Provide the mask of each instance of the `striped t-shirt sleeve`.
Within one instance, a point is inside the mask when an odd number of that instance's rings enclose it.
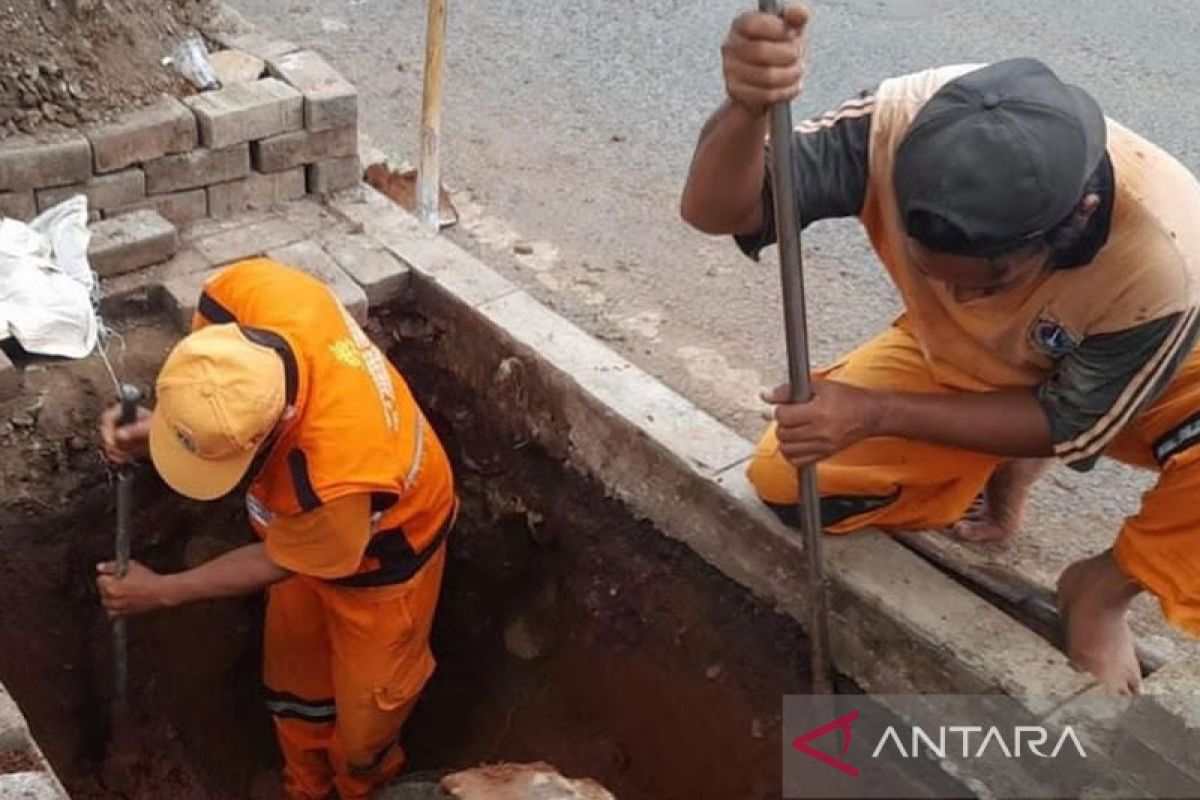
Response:
[[[1037,397],[1050,422],[1055,456],[1081,472],[1090,469],[1113,438],[1143,409],[1163,392],[1191,350],[1200,329],[1200,310],[1194,307],[1121,331],[1091,336],[1084,339],[1076,349],[1062,359],[1055,371],[1037,390]]]
[[[876,103],[872,92],[864,92],[859,96],[818,118],[803,121],[796,127],[795,138],[799,177],[797,191],[801,226],[822,219],[858,216],[863,207],[868,183],[868,168],[872,112]],[[749,257],[757,259],[761,250],[776,242],[777,236],[774,216],[772,187],[768,157],[768,170],[764,178],[762,194],[763,222],[759,230],[734,236],[738,245]]]

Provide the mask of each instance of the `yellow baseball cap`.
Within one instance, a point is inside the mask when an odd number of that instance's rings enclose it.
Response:
[[[149,441],[151,458],[159,474],[176,492],[198,500],[213,500],[230,492],[246,473],[259,447],[280,420],[286,406],[286,384],[283,360],[271,349],[251,341],[236,324],[210,325],[182,339],[169,355],[156,381],[157,400],[152,420]]]

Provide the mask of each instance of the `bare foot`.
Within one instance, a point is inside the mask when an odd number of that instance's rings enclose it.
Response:
[[[1023,459],[1005,462],[996,468],[982,492],[971,505],[962,519],[950,529],[951,536],[961,541],[976,543],[1007,543],[1015,537],[1020,527],[1029,490],[1036,479],[1049,466],[1047,461],[1036,459]]]
[[[1141,680],[1141,670],[1136,653],[1133,634],[1126,619],[1129,606],[1140,589],[1121,572],[1112,559],[1111,552],[1070,565],[1058,579],[1058,605],[1066,628],[1067,651],[1071,663],[1077,670],[1090,673],[1107,689],[1119,694],[1133,694],[1138,691]]]

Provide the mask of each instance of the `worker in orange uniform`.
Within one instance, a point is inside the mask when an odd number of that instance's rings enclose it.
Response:
[[[225,268],[204,286],[191,334],[174,347],[157,378],[155,411],[141,410],[137,423],[117,428],[115,407],[102,415],[101,434],[107,457],[120,464],[148,454],[158,472],[176,492],[201,501],[221,498],[247,478],[246,510],[261,543],[247,545],[185,572],[162,576],[133,561],[125,579],[115,578],[113,563],[99,565],[98,585],[110,615],[130,615],[206,599],[245,594],[268,587],[263,681],[284,759],[284,793],[289,799],[318,800],[335,789],[341,798],[363,798],[399,773],[405,760],[397,736],[435,665],[428,642],[444,568],[445,540],[457,509],[452,474],[446,454],[403,380],[324,284],[308,275],[262,258]]]
[[[798,500],[796,466],[816,464],[823,522],[830,533],[948,527],[960,539],[1003,542],[1015,536],[1030,485],[1050,457],[1086,472],[1102,455],[1157,472],[1157,483],[1123,526],[1112,548],[1066,567],[1058,582],[1058,596],[1071,662],[1117,692],[1135,692],[1142,677],[1127,616],[1132,602],[1143,590],[1156,596],[1168,621],[1200,636],[1200,519],[1195,508],[1200,472],[1200,182],[1165,151],[1106,116],[1094,99],[1033,58],[951,65],[887,79],[825,115],[799,124],[794,134],[799,223],[856,216],[905,306],[895,324],[818,375],[810,403],[792,403],[784,386],[767,395],[776,415],[747,470],[759,497],[787,518]],[[731,234],[752,258],[777,239],[765,148],[770,104],[789,101],[800,93],[808,13],[791,3],[779,15],[746,12],[733,21],[722,51],[727,100],[703,128],[681,203],[684,218],[704,233]]]

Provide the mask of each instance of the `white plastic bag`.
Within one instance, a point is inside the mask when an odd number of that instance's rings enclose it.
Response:
[[[93,305],[96,281],[87,259],[90,236],[87,226],[87,198],[82,195],[76,195],[41,214],[28,224],[12,219],[0,219],[0,338],[15,337],[25,350],[34,353],[82,359],[91,353],[97,341],[98,323]]]

